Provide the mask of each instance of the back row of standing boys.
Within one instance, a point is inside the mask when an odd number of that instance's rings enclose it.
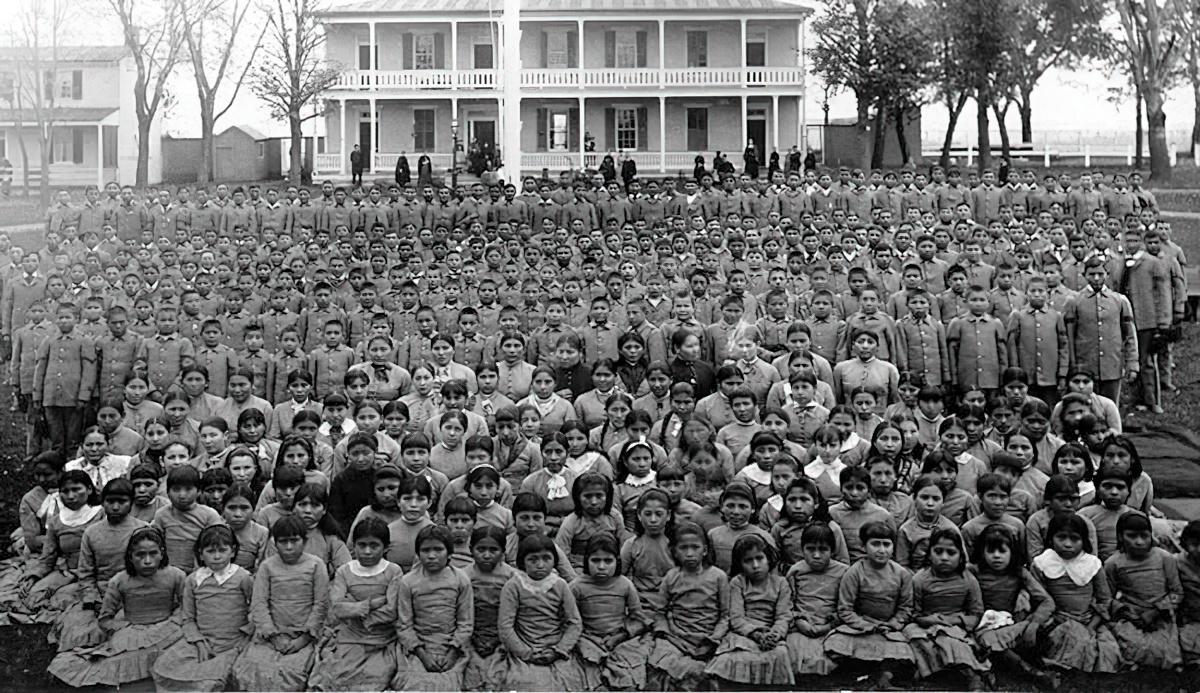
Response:
[[[1056,670],[1116,671],[1125,665],[1173,667],[1200,652],[1200,526],[1186,528],[1181,558],[1154,546],[1153,485],[1120,427],[1121,380],[1136,382],[1135,406],[1160,411],[1161,385],[1170,386],[1170,345],[1183,314],[1185,257],[1137,175],[1017,178],[997,187],[990,171],[964,185],[957,170],[922,172],[771,172],[770,178],[607,181],[602,175],[472,189],[323,186],[318,200],[306,188],[152,191],[141,200],[113,183],[76,206],[65,191],[48,214],[45,248],[8,251],[0,313],[18,408],[27,418],[36,486],[22,501],[19,540],[28,553],[0,577],[0,600],[12,619],[52,620],[60,652],[50,671],[72,685],[114,685],[153,675],[160,688],[333,689],[693,688],[707,681],[785,685],[854,659],[876,662],[881,686],[905,663],[919,676],[959,668],[975,687],[997,658],[1053,685]]]

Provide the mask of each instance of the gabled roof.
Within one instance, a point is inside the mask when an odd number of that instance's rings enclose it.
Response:
[[[107,63],[116,62],[130,54],[125,46],[58,46],[55,52],[60,62],[77,63]],[[0,47],[0,61],[8,61],[26,58],[29,52],[29,48],[21,47]],[[43,60],[50,60],[51,50],[44,46],[41,48]]]
[[[811,12],[811,7],[796,1],[782,0],[521,0],[521,11],[535,13],[648,12],[774,13],[796,15]],[[337,16],[395,14],[486,14],[490,12],[499,17],[502,11],[502,0],[334,0],[321,14],[325,16]]]
[[[271,137],[263,133],[257,129],[248,125],[241,124],[237,125],[232,125],[224,129],[218,136],[223,135],[231,130],[239,130],[244,133],[256,142],[271,139]]]

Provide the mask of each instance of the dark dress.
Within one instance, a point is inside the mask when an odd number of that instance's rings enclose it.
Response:
[[[744,173],[752,179],[757,179],[759,171],[759,162],[756,148],[752,146],[748,146],[744,152]]]
[[[671,375],[673,383],[685,382],[690,383],[694,389],[694,396],[698,400],[716,392],[717,387],[715,372],[709,364],[700,360],[689,362],[681,358],[677,357],[670,362]]]
[[[401,155],[397,160],[395,171],[395,180],[398,185],[402,187],[407,186],[411,181],[411,171],[409,163],[405,155]]]

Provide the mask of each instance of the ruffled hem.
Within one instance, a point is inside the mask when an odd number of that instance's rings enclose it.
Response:
[[[538,665],[526,662],[510,655],[506,659],[506,671],[500,687],[505,690],[554,692],[559,691],[585,691],[583,672],[576,658],[560,659],[549,665]]]
[[[469,649],[467,653],[467,662],[463,676],[463,690],[471,691],[488,690],[497,690],[498,682],[503,680],[503,664],[505,657],[502,648],[498,648],[486,657],[481,656],[473,649]]]
[[[660,685],[653,686],[658,690],[695,690],[705,684],[705,668],[708,662],[690,656],[681,651],[677,646],[665,638],[660,637],[655,640],[648,659],[648,664],[662,674],[654,678],[662,680]]]
[[[59,652],[65,652],[78,648],[85,648],[99,646],[108,636],[100,626],[95,612],[77,607],[60,614],[52,626],[48,639],[52,643],[57,643]]]
[[[307,687],[307,683],[316,652],[315,646],[311,644],[296,653],[284,655],[275,650],[270,643],[263,641],[254,641],[242,653],[235,662],[233,669],[233,681],[238,689],[252,691],[304,691]]]
[[[836,662],[829,657],[826,651],[823,638],[816,638],[797,633],[792,633],[787,636],[786,644],[791,660],[794,664],[796,676],[823,675],[831,673],[837,666]]]
[[[244,646],[245,642],[219,653],[206,660],[199,660],[195,644],[180,640],[160,654],[152,668],[152,674],[158,691],[204,691],[222,691],[227,688],[231,679],[233,667]]]
[[[1192,664],[1200,662],[1200,622],[1185,624],[1178,629],[1179,641],[1182,655],[1186,664]]]
[[[1115,673],[1120,669],[1122,661],[1120,646],[1107,626],[1101,625],[1094,633],[1085,625],[1073,620],[1065,620],[1050,629],[1046,636],[1044,661],[1048,665],[1090,673]]]
[[[1017,648],[1027,626],[1025,621],[1004,626],[976,633],[976,639],[979,645],[987,652],[995,653]]]
[[[1144,631],[1129,621],[1119,621],[1109,625],[1112,633],[1119,645],[1121,654],[1127,664],[1131,664],[1146,668],[1171,669],[1180,665],[1183,661],[1178,630],[1174,622],[1162,622],[1158,629],[1153,631]]]
[[[468,662],[467,656],[460,657],[452,668],[444,672],[428,672],[416,655],[405,655],[397,651],[395,656],[396,670],[390,688],[397,690],[430,691],[459,691],[463,689],[464,677]]]
[[[913,661],[913,654],[907,639],[902,633],[893,632],[886,635],[878,633],[849,633],[836,630],[825,639],[825,648],[827,652],[844,657],[865,661]]]

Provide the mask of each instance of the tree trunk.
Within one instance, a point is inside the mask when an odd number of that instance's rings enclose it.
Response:
[[[868,137],[869,120],[870,120],[868,104],[864,97],[859,97],[857,105],[857,117],[856,132],[858,149],[859,167],[865,170],[869,168],[871,152],[870,151],[870,141]]]
[[[1022,87],[1018,107],[1021,123],[1021,136],[1023,144],[1032,144],[1032,90]]]
[[[911,157],[906,130],[906,115],[903,107],[898,107],[893,110],[894,125],[897,137],[901,159],[901,165],[908,165],[911,161]]]
[[[976,96],[977,102],[977,114],[976,118],[978,154],[978,169],[982,171],[991,168],[991,160],[989,122],[989,103],[986,95],[980,94]]]
[[[197,177],[198,183],[206,183],[214,180],[214,154],[215,124],[214,107],[211,102],[207,103],[202,97],[200,104],[200,113],[201,131],[200,135],[201,155]]]
[[[22,182],[23,196],[27,198],[30,194],[29,169],[29,158],[23,129],[19,122],[16,130],[18,134],[17,136],[22,164]]]
[[[886,151],[887,113],[886,109],[881,106],[877,110],[874,118],[872,144],[870,160],[870,169],[879,169],[883,168],[883,162]]]
[[[1011,147],[1010,138],[1005,119],[1010,103],[1006,102],[1002,109],[998,104],[993,104],[993,112],[997,120],[1002,149],[1002,157],[1009,160],[1011,153]]]
[[[1161,182],[1170,181],[1172,173],[1172,169],[1170,164],[1166,130],[1165,100],[1163,91],[1158,86],[1151,86],[1145,90],[1146,110],[1148,128],[1150,160],[1150,180]]]
[[[1200,37],[1193,37],[1189,44],[1188,69],[1193,96],[1194,120],[1191,139],[1193,157],[1200,146],[1200,46],[1196,45],[1200,42]]]
[[[143,189],[147,186],[148,182],[149,139],[152,122],[150,118],[146,118],[138,117],[138,136],[137,159],[135,178],[135,183],[138,190]]]
[[[1134,168],[1139,169],[1144,168],[1144,143],[1145,135],[1143,127],[1142,106],[1143,108],[1143,95],[1140,86],[1135,86],[1135,157]]]
[[[302,121],[300,111],[296,108],[288,114],[290,137],[290,153],[289,182],[294,185],[300,184],[303,152]]]
[[[40,153],[40,162],[41,172],[39,184],[39,201],[42,209],[48,209],[50,204],[50,186],[49,182],[50,174],[50,150],[52,137],[48,131],[43,131],[39,125]]]
[[[950,152],[952,145],[957,122],[966,103],[967,99],[966,95],[961,95],[956,103],[947,102],[948,116],[948,122],[939,159],[939,165],[944,169],[950,167]]]

